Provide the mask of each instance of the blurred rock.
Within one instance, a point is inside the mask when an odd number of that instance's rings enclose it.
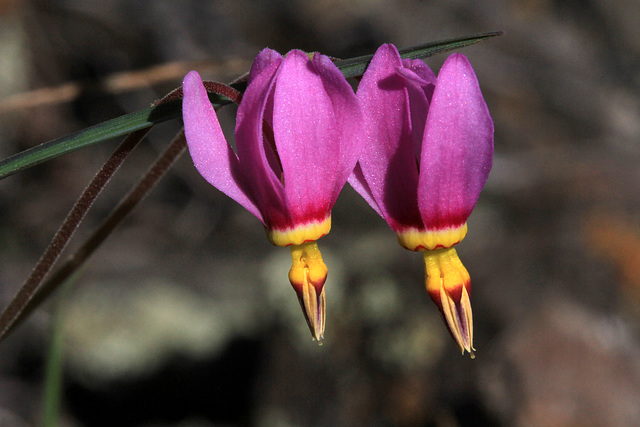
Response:
[[[547,307],[534,313],[523,313],[524,320],[508,328],[492,350],[496,359],[482,362],[484,367],[479,372],[483,394],[489,406],[500,415],[505,425],[534,426],[636,426],[640,417],[640,407],[636,404],[640,399],[640,363],[636,357],[639,350],[637,341],[621,317],[614,315],[606,315],[578,306],[562,297],[550,294]]]

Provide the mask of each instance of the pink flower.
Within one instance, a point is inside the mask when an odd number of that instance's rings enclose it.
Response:
[[[466,222],[477,201],[492,166],[493,146],[493,124],[472,67],[464,55],[454,53],[444,63],[438,77],[420,60],[401,60],[396,47],[387,43],[378,49],[360,83],[357,94],[363,109],[366,142],[357,166],[349,182],[386,221],[397,235],[399,243],[407,249],[424,253],[427,291],[437,305],[452,335],[463,351],[473,352],[473,324],[469,296],[471,288],[469,276],[453,247],[465,237],[467,229]]]
[[[355,94],[340,71],[327,56],[316,54],[311,59],[302,51],[292,50],[284,58],[273,50],[265,49],[256,57],[251,70],[247,89],[238,108],[235,133],[237,154],[226,141],[199,75],[193,70],[184,79],[183,119],[188,147],[196,168],[209,183],[239,203],[263,223],[269,240],[276,246],[290,246],[293,263],[289,277],[298,296],[313,337],[321,341],[324,332],[325,302],[324,286],[327,270],[315,241],[328,233],[331,226],[331,210],[356,163],[362,147],[361,110]]]

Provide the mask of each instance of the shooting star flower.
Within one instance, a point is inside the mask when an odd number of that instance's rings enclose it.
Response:
[[[493,148],[493,124],[473,69],[464,54],[453,54],[444,63],[437,77],[421,60],[402,60],[395,46],[387,44],[378,48],[356,91],[363,111],[366,140],[360,159],[349,182],[386,221],[397,235],[399,243],[407,249],[422,252],[425,266],[425,280],[428,293],[437,306],[451,334],[462,350],[473,354],[473,322],[469,296],[471,290],[470,277],[453,247],[466,236],[467,220],[477,201],[492,166]]]
[[[330,231],[332,207],[358,160],[362,146],[361,111],[356,95],[340,71],[327,56],[316,54],[311,58],[302,51],[292,50],[284,57],[272,50],[264,49],[256,58],[251,68],[247,88],[238,108],[235,133],[237,154],[226,140],[199,75],[193,70],[184,79],[183,117],[189,152],[198,171],[212,185],[239,203],[263,223],[268,239],[276,246],[290,246],[292,261],[289,279],[298,297],[313,338],[322,341],[325,325],[325,283],[327,271],[316,241]]]

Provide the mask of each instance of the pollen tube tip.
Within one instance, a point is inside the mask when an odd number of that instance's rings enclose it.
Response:
[[[323,261],[319,250],[315,241],[304,243],[300,245],[294,245],[290,246],[292,258],[292,266],[289,273],[289,279],[298,297],[304,315],[312,336],[321,346],[324,336],[326,303],[324,285],[328,271],[326,266]]]
[[[425,278],[427,291],[439,310],[451,335],[460,347],[463,354],[466,350],[474,359],[473,334],[473,320],[469,295],[470,291],[470,276],[453,248],[447,248],[430,251],[423,251],[425,266]]]

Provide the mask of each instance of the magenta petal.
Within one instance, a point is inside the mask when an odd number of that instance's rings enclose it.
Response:
[[[417,59],[413,60],[409,59],[402,59],[402,68],[398,70],[401,74],[403,70],[407,71],[411,71],[411,74],[407,73],[405,77],[413,79],[422,86],[427,87],[431,85],[435,86],[437,79],[435,75],[432,70],[428,67],[424,61]]]
[[[412,60],[404,59],[403,66],[396,69],[397,73],[404,78],[409,99],[413,140],[413,146],[417,162],[421,158],[422,143],[429,105],[435,86],[436,78],[432,71],[420,60]]]
[[[406,227],[421,227],[422,223],[417,204],[418,167],[414,149],[409,107],[409,101],[404,78],[395,71],[402,63],[396,48],[392,44],[381,45],[375,54],[358,87],[357,95],[361,102],[366,140],[359,162],[363,175],[371,190],[371,194],[384,218],[395,231],[401,231]]]
[[[428,230],[439,230],[462,225],[467,219],[476,203],[487,178],[492,165],[493,149],[493,123],[479,87],[476,76],[467,58],[461,54],[453,54],[445,62],[439,74],[427,120],[421,158],[418,200],[423,220]]]
[[[384,217],[383,213],[377,203],[373,197],[371,190],[363,175],[362,170],[359,163],[357,164],[348,179],[348,182],[361,196],[380,216]]]
[[[416,156],[419,162],[421,155],[422,143],[428,108],[431,100],[437,79],[432,70],[421,60],[417,60],[403,59],[403,67],[398,67],[397,72],[405,78],[409,95],[411,110],[412,132],[413,132]]]
[[[272,166],[277,159],[269,142],[265,137],[265,132],[270,135],[270,131],[264,128],[270,126],[269,122],[265,116],[267,105],[272,99],[276,77],[279,72],[279,63],[274,61],[256,76],[245,92],[237,113],[236,122],[236,143],[240,164],[249,184],[253,197],[263,216],[265,225],[269,228],[288,228],[292,226],[291,218],[286,208],[284,191],[280,178]]]
[[[355,165],[358,153],[353,154],[353,141],[345,141],[345,135],[357,136],[346,128],[353,123],[360,123],[359,107],[355,95],[338,69],[332,64],[327,64],[322,59],[312,62],[302,51],[292,50],[281,64],[275,87],[273,113],[273,132],[284,175],[284,185],[289,209],[295,222],[306,222],[314,220],[324,220],[329,213],[339,190],[345,183],[348,175],[343,164],[348,161],[351,168]]]
[[[365,140],[363,133],[362,122],[363,118],[359,101],[352,88],[330,58],[324,55],[316,54],[313,58],[313,64],[323,79],[324,88],[329,98],[333,108],[336,120],[335,125],[339,133],[338,139],[340,152],[338,157],[333,159],[327,156],[324,160],[329,164],[334,164],[335,170],[334,181],[335,185],[333,191],[331,206],[335,203],[348,178],[358,162]]]
[[[274,62],[280,63],[283,59],[282,55],[276,51],[268,48],[265,48],[257,55],[252,64],[249,75],[248,79],[248,83],[251,83],[256,77],[259,74],[270,65]]]
[[[246,190],[236,154],[226,141],[215,112],[209,100],[199,74],[194,70],[186,75],[183,84],[183,118],[186,138],[190,154],[197,169],[204,178],[215,187],[236,201],[262,221],[262,217],[256,205],[251,199]]]

